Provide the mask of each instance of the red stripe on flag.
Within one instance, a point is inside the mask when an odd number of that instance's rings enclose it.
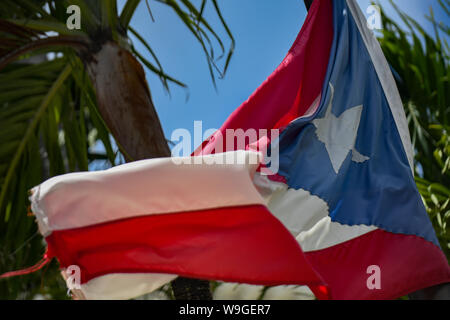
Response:
[[[307,261],[298,243],[277,219],[263,205],[254,205],[242,207],[231,207],[189,212],[143,216],[75,229],[54,231],[47,238],[49,253],[57,257],[62,267],[76,265],[80,266],[82,283],[99,276],[111,273],[166,273],[197,278],[266,285],[293,284],[306,284],[321,298],[326,298],[327,292],[324,283]]]
[[[450,282],[450,268],[446,258],[442,251],[432,243],[417,236],[396,234],[379,229],[343,243],[321,250],[305,253],[307,258],[328,284],[333,294],[333,299],[395,299],[412,292],[442,283]],[[380,289],[369,289],[367,285],[368,278],[374,274],[372,270],[368,273],[367,268],[372,265],[380,266]]]
[[[322,0],[313,2],[302,28],[287,55],[277,68],[255,91],[242,105],[231,114],[219,130],[224,138],[220,142],[224,147],[224,151],[230,151],[240,149],[246,149],[237,145],[236,141],[227,143],[226,130],[266,129],[270,139],[270,129],[283,128],[293,120],[305,114],[321,92],[328,65],[333,38],[333,5],[331,0]],[[216,143],[215,139],[207,139],[193,154],[197,155],[215,153],[214,147]]]

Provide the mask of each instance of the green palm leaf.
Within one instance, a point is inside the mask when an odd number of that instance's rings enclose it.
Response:
[[[166,74],[151,45],[130,24],[139,4],[140,0],[128,0],[119,14],[116,0],[1,0],[0,5],[0,247],[0,273],[29,266],[39,260],[45,247],[37,233],[35,220],[27,215],[27,190],[52,176],[80,170],[88,170],[91,163],[100,159],[112,167],[117,161],[117,147],[126,158],[131,159],[125,147],[118,143],[117,137],[112,138],[111,132],[123,132],[114,128],[108,128],[103,112],[110,104],[99,98],[99,90],[108,95],[109,88],[84,68],[90,65],[107,42],[133,54],[124,54],[122,62],[128,63],[127,74],[140,88],[141,92],[125,93],[129,96],[142,97],[142,101],[153,107],[152,102],[145,99],[149,93],[139,62],[161,79],[165,90],[169,91],[169,83],[185,87],[184,83]],[[227,52],[223,41],[202,14],[208,0],[202,0],[199,8],[187,0],[162,1],[176,13],[194,35],[206,56],[212,78],[215,82],[215,71],[221,76],[226,72],[234,46],[234,39],[220,12],[216,1],[211,2],[231,41],[231,45]],[[31,298],[38,292],[50,292],[53,298],[65,298],[65,287],[58,275],[58,265],[54,262],[46,275],[45,286],[40,287],[39,274],[0,281],[0,297],[17,298]],[[67,8],[70,4],[80,6],[82,17],[81,30],[69,30],[66,26]],[[128,30],[135,39],[143,44],[151,58],[147,58],[144,53],[136,51],[128,36]],[[153,137],[163,137],[157,119],[153,123]],[[222,71],[217,65],[217,61],[226,54],[227,58]],[[161,139],[160,150],[168,150],[166,139]],[[124,107],[131,115],[134,105]],[[104,152],[92,148],[102,144]],[[219,58],[215,58],[216,46],[220,51]],[[49,58],[48,53],[57,54],[57,58]]]

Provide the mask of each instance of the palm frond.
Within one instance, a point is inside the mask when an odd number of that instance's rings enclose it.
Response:
[[[235,43],[234,38],[220,11],[217,1],[213,0],[212,1],[214,9],[220,20],[222,25],[225,29],[230,42],[229,48],[226,52],[224,43],[209,23],[203,16],[203,12],[206,5],[207,0],[202,2],[199,9],[188,0],[155,0],[170,7],[193,35],[200,45],[206,57],[209,71],[214,86],[216,86],[214,69],[218,72],[221,79],[226,73],[232,55],[234,51]],[[218,43],[221,53],[217,59],[215,59],[214,47],[210,39],[210,35]],[[218,67],[217,62],[226,54],[227,57],[223,69]]]

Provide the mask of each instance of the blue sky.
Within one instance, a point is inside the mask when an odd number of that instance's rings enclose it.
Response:
[[[176,86],[171,86],[171,98],[163,89],[158,77],[147,71],[147,78],[155,105],[166,136],[169,140],[174,129],[183,128],[193,131],[194,121],[199,120],[203,121],[203,130],[220,127],[229,114],[235,109],[264,81],[283,59],[297,35],[305,19],[307,13],[302,0],[218,0],[221,10],[236,40],[236,48],[228,71],[224,79],[217,81],[217,92],[213,87],[206,61],[200,46],[170,8],[159,2],[148,0],[156,22],[152,22],[144,0],[139,6],[131,24],[148,42],[156,53],[166,72],[188,85],[189,98],[186,102],[186,91]],[[396,4],[407,13],[422,23],[427,23],[423,15],[429,12],[428,6],[432,5],[438,12],[437,0],[396,0]],[[224,39],[227,39],[217,17],[210,6],[205,15],[212,25]],[[396,17],[387,0],[380,0],[381,5],[387,9],[387,14]],[[150,60],[150,56],[139,42],[134,40],[134,46]],[[357,0],[364,13],[371,0]],[[437,15],[438,19],[443,19],[442,14]]]

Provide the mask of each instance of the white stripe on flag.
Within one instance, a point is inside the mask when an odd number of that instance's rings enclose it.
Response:
[[[350,226],[348,225],[344,225],[337,222],[333,222],[329,216],[326,216],[313,226],[315,227],[300,233],[296,238],[304,252],[316,251],[337,245],[346,241],[354,239],[367,233],[379,229],[375,226],[357,225]]]
[[[375,226],[357,225],[348,226],[332,221],[329,215],[329,208],[325,201],[307,191],[300,189],[298,190],[290,188],[283,183],[272,181],[265,176],[256,173],[254,177],[254,182],[259,191],[265,198],[267,206],[273,215],[277,217],[283,224],[296,238],[304,252],[314,251],[324,249],[358,237],[377,229]]]
[[[258,153],[250,151],[238,151],[222,154],[202,156],[204,160],[215,160],[227,154],[235,154],[235,159],[244,160],[238,163],[224,164],[175,164],[172,158],[163,158],[138,161],[118,166],[104,171],[71,173],[55,177],[34,188],[31,198],[32,210],[36,215],[41,233],[46,237],[54,230],[62,230],[88,226],[119,219],[148,215],[201,210],[225,207],[264,204],[264,201],[252,183],[252,177],[259,164]],[[199,157],[188,157],[193,161]]]
[[[135,298],[154,291],[175,279],[178,275],[174,275],[159,273],[112,273],[97,277],[83,284],[81,284],[79,288],[75,288],[71,290],[77,300],[125,300]],[[71,278],[64,274],[64,270],[63,269],[62,274],[66,281],[68,288],[72,288],[73,284]]]

